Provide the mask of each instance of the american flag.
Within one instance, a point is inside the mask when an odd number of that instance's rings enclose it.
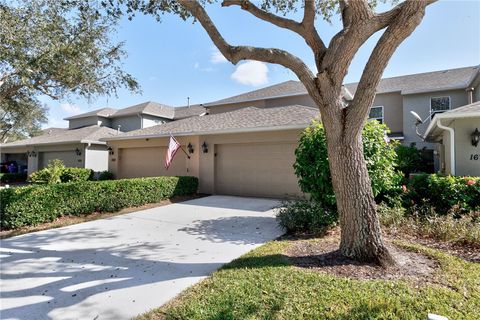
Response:
[[[176,153],[181,146],[173,136],[171,134],[170,138],[169,145],[166,155],[165,162],[165,167],[167,171],[168,169],[171,164]]]

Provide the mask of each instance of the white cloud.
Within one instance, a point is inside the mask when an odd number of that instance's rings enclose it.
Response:
[[[200,66],[199,62],[195,62],[194,67],[194,69],[198,69]]]
[[[210,58],[210,62],[214,64],[216,64],[228,62],[228,61],[218,49],[214,49]]]
[[[255,86],[263,85],[268,83],[268,67],[265,63],[257,61],[248,61],[236,67],[236,70],[232,73],[231,78],[237,82],[241,84]]]
[[[62,103],[61,105],[60,103],[60,108],[65,112],[70,115],[74,115],[79,114],[83,112],[80,107],[74,104],[66,103]]]

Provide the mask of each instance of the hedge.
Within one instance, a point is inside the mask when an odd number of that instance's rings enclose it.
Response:
[[[198,188],[198,179],[194,177],[156,177],[154,178],[146,178],[100,181],[85,181],[46,185],[35,185],[24,187],[4,189],[0,191],[0,224],[3,229],[11,229],[31,225],[36,225],[46,222],[50,222],[62,216],[87,214],[95,212],[113,212],[123,208],[142,205],[157,202],[174,196],[192,194],[196,193]]]
[[[456,207],[466,212],[480,210],[480,177],[467,177],[445,176],[434,174],[420,174],[412,177],[404,188],[404,199],[406,207],[414,205],[419,206],[428,206],[435,210],[437,214],[444,215]]]

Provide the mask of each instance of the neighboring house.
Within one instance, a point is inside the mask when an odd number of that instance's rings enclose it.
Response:
[[[300,134],[319,113],[317,108],[295,105],[274,108],[263,108],[249,107],[227,112],[185,119],[122,134],[104,139],[111,146],[113,153],[110,157],[109,168],[118,178],[170,175],[189,175],[199,177],[199,189],[201,193],[273,197],[297,196],[301,194],[293,168],[295,152]],[[178,141],[189,154],[190,159],[183,151],[178,150],[171,167],[167,170],[163,167],[170,134],[174,135]]]
[[[429,125],[425,134],[427,141],[438,142],[437,151],[440,157],[440,166],[441,172],[448,174],[464,176],[480,176],[480,101],[452,110],[443,113],[434,117]]]
[[[176,108],[153,102],[147,102],[122,109],[104,108],[66,118],[69,123],[69,129],[51,128],[42,130],[42,134],[32,138],[0,145],[1,162],[15,161],[20,172],[27,170],[29,174],[47,166],[49,161],[55,159],[61,159],[68,167],[80,167],[89,168],[95,171],[103,171],[108,169],[108,158],[109,148],[104,141],[100,141],[100,138],[106,138],[124,132],[140,129],[205,113],[206,109],[200,106],[180,107]]]

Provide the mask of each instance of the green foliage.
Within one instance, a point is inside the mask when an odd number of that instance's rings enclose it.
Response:
[[[158,177],[154,178],[145,178],[103,181],[85,181],[44,185],[36,185],[24,187],[1,189],[0,196],[2,200],[0,206],[1,228],[11,229],[29,225],[37,225],[41,223],[52,221],[59,217],[66,215],[77,215],[93,213],[97,211],[104,212],[113,212],[123,208],[157,202],[174,196],[192,194],[196,193],[198,188],[198,179],[194,177]]]
[[[33,134],[45,120],[45,109],[37,98],[40,95],[46,95],[54,99],[61,99],[72,93],[88,98],[98,95],[114,94],[120,86],[138,92],[138,85],[132,76],[122,71],[120,62],[125,55],[121,43],[112,43],[111,36],[116,27],[117,19],[112,16],[101,14],[98,2],[92,1],[79,2],[71,1],[25,0],[0,0],[0,109],[2,116],[0,123],[1,135],[25,136]]]
[[[445,215],[453,210],[458,214],[480,209],[480,177],[466,177],[444,176],[436,174],[421,174],[413,177],[409,180],[404,197],[405,206],[424,215],[428,215],[424,208],[430,208],[436,211],[440,215]]]
[[[319,203],[313,200],[294,200],[292,201],[284,202],[277,213],[277,219],[281,227],[288,233],[321,233],[327,228],[335,225],[338,218],[336,211],[326,208]]]
[[[110,172],[106,170],[107,171],[103,171],[99,173],[97,180],[113,180],[114,178],[114,177],[113,173]]]
[[[395,150],[397,154],[396,166],[397,170],[403,173],[405,177],[408,177],[411,173],[424,172],[426,171],[426,167],[425,160],[422,155],[422,151],[416,148],[415,143],[413,143],[409,146],[407,146],[400,144],[397,145]]]
[[[43,184],[51,184],[62,183],[61,178],[62,174],[66,168],[62,161],[57,159],[55,159],[50,161],[46,168],[32,173],[29,178],[30,182],[34,183]]]
[[[326,206],[333,207],[336,203],[333,189],[328,161],[328,156],[325,132],[324,128],[320,121],[314,121],[311,126],[305,129],[300,138],[299,145],[295,151],[296,157],[296,161],[294,165],[295,172],[299,179],[299,185],[303,192],[311,194],[312,198]],[[372,185],[373,192],[375,196],[390,189],[399,184],[401,177],[394,169],[396,157],[395,149],[396,143],[394,142],[387,143],[385,140],[385,134],[388,129],[385,125],[381,124],[376,121],[368,121],[365,126],[362,133],[362,138],[365,158]]]
[[[92,179],[93,174],[93,170],[85,168],[79,168],[68,167],[64,168],[61,174],[60,179],[62,183],[69,182],[87,181]]]
[[[25,173],[1,173],[0,176],[0,182],[4,183],[21,182],[25,182],[27,178],[27,174]]]

